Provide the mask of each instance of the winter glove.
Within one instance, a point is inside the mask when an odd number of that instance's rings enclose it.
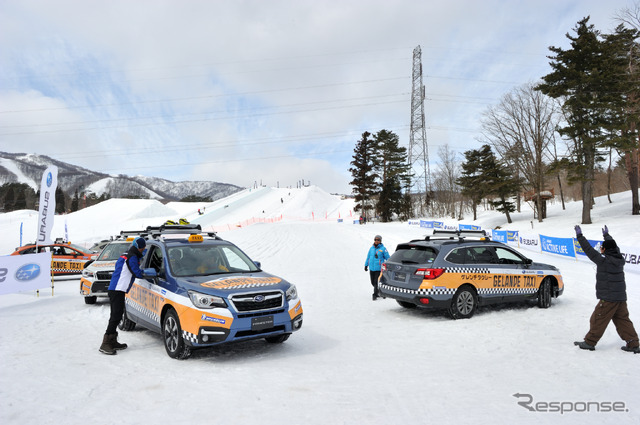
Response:
[[[365,272],[368,271],[368,265],[367,267],[365,264],[364,269]]]
[[[605,237],[609,234],[608,227],[605,225],[603,229],[602,228],[603,237]]]
[[[582,231],[579,225],[576,225],[574,228],[574,229],[576,233],[576,237],[578,237],[582,235]]]

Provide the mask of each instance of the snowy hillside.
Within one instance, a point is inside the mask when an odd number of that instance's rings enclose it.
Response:
[[[112,175],[96,172],[48,157],[43,155],[0,152],[0,185],[7,183],[23,183],[38,191],[44,170],[50,165],[58,166],[58,185],[67,195],[72,196],[78,188],[88,194],[92,193],[99,197],[105,193],[110,194],[112,198],[137,196],[145,198],[177,200],[192,195],[203,197],[208,197],[214,200],[225,197],[241,189],[235,185],[210,181],[192,181],[174,182],[160,178],[140,176]]]
[[[213,424],[488,424],[636,424],[640,422],[640,398],[637,393],[640,356],[620,351],[622,343],[611,325],[593,353],[574,348],[573,341],[583,339],[595,303],[593,264],[533,251],[521,251],[536,261],[554,264],[562,270],[566,291],[548,310],[526,305],[481,308],[471,320],[452,320],[440,312],[405,310],[390,300],[371,301],[371,286],[363,267],[366,253],[377,233],[391,253],[398,243],[426,235],[427,231],[404,223],[353,225],[353,201],[332,196],[316,188],[247,190],[210,204],[174,203],[163,205],[157,201],[114,199],[66,216],[56,216],[54,236],[61,236],[66,221],[70,239],[87,244],[114,233],[182,217],[219,231],[220,236],[237,244],[268,271],[296,283],[304,307],[304,326],[283,344],[274,346],[259,340],[197,352],[186,362],[168,358],[160,336],[144,330],[121,332],[120,339],[130,347],[113,357],[97,352],[110,314],[107,302],[86,306],[78,292],[78,280],[57,280],[54,290],[0,296],[0,356],[3,364],[0,379],[0,422],[4,424],[168,423]],[[613,205],[598,197],[593,213],[594,224],[582,227],[587,238],[598,239],[605,223],[620,245],[636,246],[640,236],[639,217],[630,215],[630,193],[615,194]],[[573,237],[573,226],[579,222],[581,204],[571,202],[563,212],[559,204],[549,205],[549,218],[542,223],[533,220],[531,210],[515,215],[513,225],[506,226],[504,217],[494,212],[482,212],[477,222],[464,223]],[[31,211],[0,214],[0,254],[9,254],[18,243],[20,223],[27,239],[34,237],[36,219]],[[640,276],[627,273],[629,308],[636,329],[640,329]],[[538,406],[562,405],[564,412],[532,412],[523,407],[515,394],[529,395]],[[595,411],[616,402],[622,411]]]

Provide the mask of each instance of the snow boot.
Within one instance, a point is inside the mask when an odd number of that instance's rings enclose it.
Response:
[[[113,335],[104,334],[103,340],[102,344],[99,349],[101,353],[109,355],[114,355],[118,353],[116,351],[112,344],[113,339]]]
[[[577,341],[573,343],[581,349],[586,350],[593,351],[595,350],[595,346],[589,344],[584,341]]]
[[[631,352],[635,354],[640,354],[640,347],[636,346],[637,347],[622,346],[621,348],[622,350],[627,352]]]
[[[118,335],[117,331],[116,333],[111,336],[112,340],[111,344],[114,349],[117,350],[122,350],[127,348],[128,347],[126,343],[120,343],[117,341]]]

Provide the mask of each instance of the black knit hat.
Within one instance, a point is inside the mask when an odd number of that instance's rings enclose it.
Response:
[[[606,239],[608,240],[604,240],[601,246],[603,247],[605,251],[610,249],[614,249],[617,248],[617,245],[615,241],[610,239]]]

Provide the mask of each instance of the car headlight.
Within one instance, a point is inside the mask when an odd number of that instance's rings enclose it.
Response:
[[[287,301],[297,298],[297,290],[296,286],[292,284],[287,290],[286,293],[286,297]]]
[[[201,293],[194,291],[188,291],[189,296],[193,305],[199,308],[208,309],[219,307],[228,307],[224,299],[220,297]]]
[[[82,276],[85,278],[95,278],[95,273],[92,271],[87,270],[83,270],[82,272]]]

